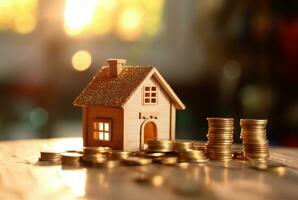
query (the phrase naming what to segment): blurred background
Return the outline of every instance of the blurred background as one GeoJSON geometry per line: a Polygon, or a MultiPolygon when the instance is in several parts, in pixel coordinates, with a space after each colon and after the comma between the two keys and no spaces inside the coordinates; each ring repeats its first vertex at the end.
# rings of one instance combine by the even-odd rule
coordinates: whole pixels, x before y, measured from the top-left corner
{"type": "Polygon", "coordinates": [[[82,136],[81,109],[72,106],[72,101],[92,78],[101,65],[106,65],[106,58],[126,58],[128,65],[155,65],[186,105],[188,109],[177,112],[177,138],[206,140],[207,126],[206,117],[234,117],[236,123],[235,141],[240,142],[239,135],[240,131],[239,122],[240,118],[265,118],[269,120],[267,134],[271,145],[298,146],[298,3],[294,0],[261,0],[196,0],[83,0],[0,0],[0,140],[34,138],[65,137],[82,136]]]}

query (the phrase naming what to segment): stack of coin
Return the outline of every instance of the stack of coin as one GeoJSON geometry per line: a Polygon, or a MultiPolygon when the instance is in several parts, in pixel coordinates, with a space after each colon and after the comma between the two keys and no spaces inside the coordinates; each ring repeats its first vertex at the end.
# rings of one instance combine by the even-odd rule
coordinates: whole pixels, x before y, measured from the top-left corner
{"type": "Polygon", "coordinates": [[[88,155],[93,154],[101,153],[102,154],[106,154],[110,152],[111,152],[111,148],[109,147],[84,147],[83,152],[83,153],[88,155]]]}
{"type": "Polygon", "coordinates": [[[178,161],[178,157],[176,156],[166,156],[162,157],[155,158],[152,160],[156,163],[158,163],[166,165],[173,165],[177,163],[178,161]]]}
{"type": "Polygon", "coordinates": [[[119,160],[108,160],[106,161],[101,163],[97,163],[93,165],[96,167],[110,168],[114,168],[117,167],[121,165],[121,161],[119,160]]]}
{"type": "Polygon", "coordinates": [[[193,148],[193,142],[189,141],[175,141],[174,146],[174,151],[177,152],[191,151],[193,148]]]}
{"type": "Polygon", "coordinates": [[[192,151],[179,152],[179,161],[182,162],[195,162],[199,163],[203,162],[207,162],[209,161],[208,158],[207,158],[202,150],[190,150],[192,151]]]}
{"type": "Polygon", "coordinates": [[[88,154],[84,152],[83,159],[82,157],[82,162],[86,164],[88,166],[93,166],[97,164],[105,162],[107,159],[107,155],[102,153],[90,154],[88,154]]]}
{"type": "Polygon", "coordinates": [[[232,148],[231,148],[233,141],[234,122],[233,118],[207,118],[208,122],[208,128],[209,126],[207,137],[208,137],[207,148],[207,155],[211,160],[224,161],[230,161],[232,158],[232,148]]]}
{"type": "Polygon", "coordinates": [[[77,153],[62,153],[61,156],[62,165],[65,166],[79,167],[80,166],[80,162],[82,155],[83,154],[77,153]]]}
{"type": "Polygon", "coordinates": [[[39,161],[44,161],[55,164],[60,164],[61,162],[61,152],[53,151],[42,151],[41,150],[40,155],[39,161]]]}
{"type": "Polygon", "coordinates": [[[150,152],[172,152],[173,150],[174,145],[173,141],[169,140],[148,140],[147,143],[147,151],[150,152]]]}
{"type": "Polygon", "coordinates": [[[249,119],[242,119],[240,120],[241,132],[241,136],[244,148],[244,156],[250,159],[263,160],[267,160],[269,156],[269,145],[268,141],[266,137],[266,128],[267,120],[249,119]]]}
{"type": "Polygon", "coordinates": [[[193,145],[193,149],[196,150],[202,150],[205,154],[207,149],[206,147],[206,144],[202,144],[194,143],[193,145]]]}
{"type": "Polygon", "coordinates": [[[123,162],[123,163],[127,165],[148,165],[152,163],[152,159],[150,158],[133,157],[130,157],[121,161],[123,162]]]}
{"type": "Polygon", "coordinates": [[[124,151],[115,151],[117,150],[113,151],[108,154],[108,158],[112,160],[120,160],[125,159],[129,157],[130,157],[132,152],[124,151]]]}
{"type": "Polygon", "coordinates": [[[153,158],[157,158],[165,156],[165,153],[161,152],[147,152],[142,156],[144,157],[153,158]]]}

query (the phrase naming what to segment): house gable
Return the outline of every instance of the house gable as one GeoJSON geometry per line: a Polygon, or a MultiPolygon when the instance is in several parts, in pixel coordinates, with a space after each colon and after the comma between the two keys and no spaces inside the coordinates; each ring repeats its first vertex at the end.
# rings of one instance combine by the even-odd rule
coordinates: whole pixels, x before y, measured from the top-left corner
{"type": "Polygon", "coordinates": [[[139,88],[144,86],[144,83],[153,77],[155,81],[159,84],[160,88],[160,90],[162,89],[169,97],[173,102],[176,109],[180,110],[184,110],[186,108],[185,106],[172,89],[169,85],[161,75],[156,68],[153,68],[153,70],[151,70],[147,76],[143,81],[142,83],[138,85],[137,89],[129,96],[127,101],[124,103],[123,108],[125,108],[125,106],[129,100],[135,93],[139,88]]]}
{"type": "Polygon", "coordinates": [[[157,139],[169,139],[171,119],[171,107],[173,102],[169,96],[153,74],[147,77],[138,87],[134,93],[125,104],[123,107],[124,115],[124,124],[124,140],[124,149],[129,150],[139,148],[139,145],[142,144],[142,139],[141,134],[143,125],[148,122],[152,122],[156,124],[157,130],[157,139]],[[156,87],[157,91],[157,104],[144,104],[144,87],[152,86],[156,87]]]}

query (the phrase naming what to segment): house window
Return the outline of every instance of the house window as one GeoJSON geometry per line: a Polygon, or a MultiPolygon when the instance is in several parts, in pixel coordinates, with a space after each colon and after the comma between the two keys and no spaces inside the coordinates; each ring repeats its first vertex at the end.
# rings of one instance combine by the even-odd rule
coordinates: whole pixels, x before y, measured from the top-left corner
{"type": "Polygon", "coordinates": [[[111,139],[111,132],[112,134],[111,125],[111,120],[107,119],[96,119],[93,123],[93,131],[94,139],[101,141],[110,141],[111,139]]]}
{"type": "Polygon", "coordinates": [[[144,104],[157,104],[157,87],[155,86],[144,86],[144,90],[143,101],[144,104]]]}

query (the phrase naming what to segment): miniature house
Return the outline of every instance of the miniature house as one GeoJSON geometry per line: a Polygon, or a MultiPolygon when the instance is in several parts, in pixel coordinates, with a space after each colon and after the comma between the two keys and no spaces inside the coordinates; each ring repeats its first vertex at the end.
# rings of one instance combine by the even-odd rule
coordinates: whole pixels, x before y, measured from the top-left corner
{"type": "Polygon", "coordinates": [[[143,148],[143,144],[150,139],[175,139],[175,131],[176,109],[182,110],[186,108],[184,105],[160,74],[155,67],[126,66],[126,61],[122,59],[108,59],[108,66],[103,66],[97,73],[86,87],[74,101],[72,105],[82,107],[83,127],[83,136],[84,146],[107,146],[114,149],[127,150],[138,150],[143,148]]]}

